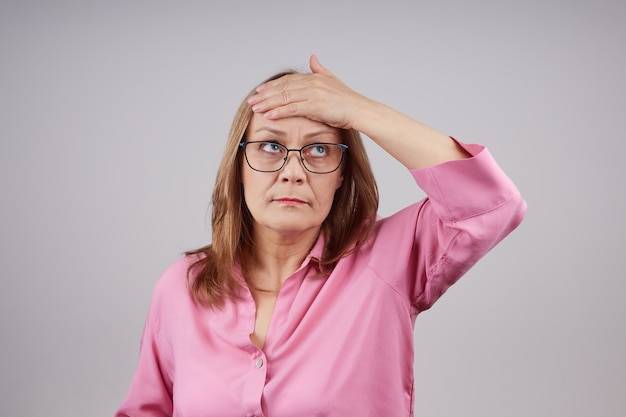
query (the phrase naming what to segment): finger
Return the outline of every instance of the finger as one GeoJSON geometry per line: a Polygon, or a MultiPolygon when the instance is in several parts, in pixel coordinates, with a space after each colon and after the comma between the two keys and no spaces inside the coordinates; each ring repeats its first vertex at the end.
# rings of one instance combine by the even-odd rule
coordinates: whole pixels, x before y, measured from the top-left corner
{"type": "Polygon", "coordinates": [[[256,88],[256,92],[259,93],[272,89],[282,90],[288,88],[288,86],[297,85],[298,82],[306,79],[306,74],[295,73],[284,75],[277,79],[269,81],[261,85],[256,88]]]}
{"type": "Polygon", "coordinates": [[[274,120],[289,117],[303,116],[306,117],[305,113],[302,112],[302,102],[298,102],[294,103],[290,103],[286,105],[272,108],[271,110],[261,113],[265,118],[274,120]]]}
{"type": "Polygon", "coordinates": [[[321,64],[315,54],[310,55],[310,59],[309,63],[311,71],[314,73],[326,75],[332,77],[333,75],[330,71],[323,66],[321,64]]]}
{"type": "Polygon", "coordinates": [[[252,107],[253,112],[263,113],[276,108],[284,106],[288,107],[296,103],[305,101],[309,98],[305,89],[292,89],[276,91],[267,91],[255,95],[249,98],[248,102],[252,107]]]}

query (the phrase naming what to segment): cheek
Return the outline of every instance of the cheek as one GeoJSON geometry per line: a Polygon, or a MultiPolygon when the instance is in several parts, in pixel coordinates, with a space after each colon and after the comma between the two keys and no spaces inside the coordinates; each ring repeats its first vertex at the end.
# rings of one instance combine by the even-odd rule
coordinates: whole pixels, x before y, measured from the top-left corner
{"type": "Polygon", "coordinates": [[[337,180],[335,190],[338,190],[340,188],[343,183],[343,179],[344,179],[343,175],[340,175],[337,180]]]}
{"type": "Polygon", "coordinates": [[[255,188],[253,179],[248,170],[243,167],[241,177],[241,183],[243,194],[244,203],[249,207],[253,203],[253,199],[251,193],[255,188]]]}
{"type": "Polygon", "coordinates": [[[337,178],[335,178],[318,186],[319,193],[318,194],[320,201],[323,205],[331,206],[334,200],[336,194],[338,190],[342,183],[342,177],[340,176],[337,178]]]}
{"type": "Polygon", "coordinates": [[[252,183],[248,182],[248,183],[244,182],[243,187],[243,196],[245,204],[250,208],[255,206],[259,204],[259,199],[260,191],[258,186],[252,183]]]}
{"type": "MultiPolygon", "coordinates": [[[[344,177],[342,173],[341,172],[337,172],[333,174],[337,174],[333,177],[331,184],[332,184],[330,188],[332,188],[335,193],[342,186],[344,177]]],[[[333,195],[334,197],[334,192],[333,195]]]]}
{"type": "Polygon", "coordinates": [[[273,183],[272,176],[265,173],[260,173],[244,168],[242,175],[242,183],[244,200],[248,207],[262,203],[268,190],[273,183]]]}
{"type": "Polygon", "coordinates": [[[251,170],[244,162],[241,171],[241,180],[245,195],[249,194],[249,191],[256,189],[259,182],[259,180],[256,175],[256,171],[251,170]]]}

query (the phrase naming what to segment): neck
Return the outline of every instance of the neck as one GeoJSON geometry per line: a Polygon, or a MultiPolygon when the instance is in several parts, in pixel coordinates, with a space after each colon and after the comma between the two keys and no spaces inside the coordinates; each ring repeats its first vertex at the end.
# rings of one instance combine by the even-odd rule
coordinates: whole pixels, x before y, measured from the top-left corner
{"type": "Polygon", "coordinates": [[[251,252],[246,258],[245,272],[249,285],[257,289],[268,291],[279,291],[284,281],[299,268],[315,243],[319,234],[319,230],[289,235],[275,233],[253,233],[253,245],[251,252]]]}

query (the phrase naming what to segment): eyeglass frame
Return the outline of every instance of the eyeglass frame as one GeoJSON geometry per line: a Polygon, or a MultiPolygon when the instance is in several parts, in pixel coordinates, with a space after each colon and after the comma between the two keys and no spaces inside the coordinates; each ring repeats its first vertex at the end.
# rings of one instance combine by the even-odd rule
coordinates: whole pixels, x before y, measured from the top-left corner
{"type": "Polygon", "coordinates": [[[305,170],[314,174],[329,174],[338,170],[341,166],[344,159],[344,154],[349,149],[348,145],[340,143],[317,142],[306,145],[299,149],[291,149],[277,142],[267,141],[243,141],[239,143],[239,147],[243,149],[244,153],[244,158],[248,166],[254,171],[268,173],[278,172],[284,168],[287,162],[290,152],[298,152],[301,164],[305,170]],[[250,163],[247,156],[246,150],[247,144],[253,144],[255,143],[263,143],[274,144],[284,148],[287,152],[280,167],[275,170],[260,170],[253,167],[250,163]],[[336,168],[327,172],[318,172],[310,170],[306,165],[305,160],[302,154],[302,150],[309,147],[315,146],[318,145],[329,145],[338,146],[341,150],[341,158],[336,168]]]}

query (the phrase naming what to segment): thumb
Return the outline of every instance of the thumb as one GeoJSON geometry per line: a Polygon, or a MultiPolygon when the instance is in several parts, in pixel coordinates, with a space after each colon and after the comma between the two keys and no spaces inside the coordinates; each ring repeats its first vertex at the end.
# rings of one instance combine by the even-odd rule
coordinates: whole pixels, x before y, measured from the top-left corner
{"type": "Polygon", "coordinates": [[[310,68],[313,73],[316,73],[325,75],[330,76],[332,77],[333,75],[331,72],[321,65],[315,54],[310,55],[310,63],[309,61],[310,68]]]}

